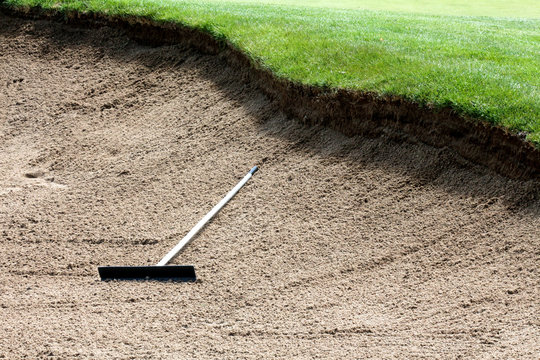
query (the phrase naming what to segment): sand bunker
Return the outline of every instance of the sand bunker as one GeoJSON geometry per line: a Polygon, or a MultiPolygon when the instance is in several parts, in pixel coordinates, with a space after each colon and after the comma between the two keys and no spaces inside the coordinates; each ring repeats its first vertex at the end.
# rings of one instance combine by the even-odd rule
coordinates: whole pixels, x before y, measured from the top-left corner
{"type": "Polygon", "coordinates": [[[304,126],[280,113],[279,109],[221,60],[180,46],[146,47],[129,40],[121,31],[105,28],[86,30],[43,21],[34,22],[0,16],[0,277],[0,357],[117,358],[416,358],[536,358],[540,351],[539,291],[540,247],[540,201],[538,181],[512,181],[461,159],[451,151],[389,138],[346,137],[326,128],[304,126]],[[97,265],[143,265],[157,262],[254,164],[262,169],[174,263],[195,265],[201,281],[193,284],[105,283],[98,281],[97,265]]]}

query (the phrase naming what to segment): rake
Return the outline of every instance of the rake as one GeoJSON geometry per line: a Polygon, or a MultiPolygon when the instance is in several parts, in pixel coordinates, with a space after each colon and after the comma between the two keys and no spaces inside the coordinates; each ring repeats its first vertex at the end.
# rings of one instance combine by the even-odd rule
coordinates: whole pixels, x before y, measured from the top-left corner
{"type": "Polygon", "coordinates": [[[189,244],[192,239],[206,224],[209,221],[227,204],[254,174],[259,169],[255,165],[250,171],[223,199],[190,230],[188,234],[155,265],[151,266],[101,266],[97,268],[102,281],[115,280],[135,280],[135,281],[148,280],[182,282],[191,282],[196,281],[195,268],[191,265],[167,265],[183,248],[189,244]]]}

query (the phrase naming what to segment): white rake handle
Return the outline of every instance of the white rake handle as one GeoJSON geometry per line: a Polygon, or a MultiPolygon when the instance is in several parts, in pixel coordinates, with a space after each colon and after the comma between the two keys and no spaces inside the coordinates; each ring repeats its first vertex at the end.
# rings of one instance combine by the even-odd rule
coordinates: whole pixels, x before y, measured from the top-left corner
{"type": "Polygon", "coordinates": [[[196,224],[184,238],[160,260],[157,266],[164,266],[178,254],[206,224],[210,220],[221,210],[221,208],[227,204],[229,200],[233,198],[236,194],[245,184],[259,168],[256,165],[250,171],[218,204],[196,224]]]}

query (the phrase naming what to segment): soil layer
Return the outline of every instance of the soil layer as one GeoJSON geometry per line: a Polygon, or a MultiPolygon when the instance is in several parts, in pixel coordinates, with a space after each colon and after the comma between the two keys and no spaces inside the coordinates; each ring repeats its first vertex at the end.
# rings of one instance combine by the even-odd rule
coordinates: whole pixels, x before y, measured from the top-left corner
{"type": "Polygon", "coordinates": [[[140,45],[116,27],[78,28],[52,22],[21,20],[0,15],[0,278],[0,358],[28,358],[224,358],[537,358],[540,351],[539,291],[540,247],[540,183],[536,180],[512,180],[465,160],[450,147],[437,148],[383,131],[377,137],[347,136],[323,126],[302,124],[282,113],[280,103],[261,92],[258,85],[221,57],[205,54],[183,45],[140,45]],[[156,263],[255,164],[262,168],[254,177],[173,263],[195,265],[200,281],[190,284],[98,281],[97,265],[143,265],[156,263]]]}

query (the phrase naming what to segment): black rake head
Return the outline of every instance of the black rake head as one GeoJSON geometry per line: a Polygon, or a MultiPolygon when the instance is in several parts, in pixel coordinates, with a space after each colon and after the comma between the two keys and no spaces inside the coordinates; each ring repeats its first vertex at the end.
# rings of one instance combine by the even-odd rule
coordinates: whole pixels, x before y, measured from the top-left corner
{"type": "Polygon", "coordinates": [[[102,281],[120,280],[135,281],[187,282],[192,282],[196,281],[196,278],[194,266],[188,265],[169,265],[165,266],[102,266],[97,268],[102,281]]]}

